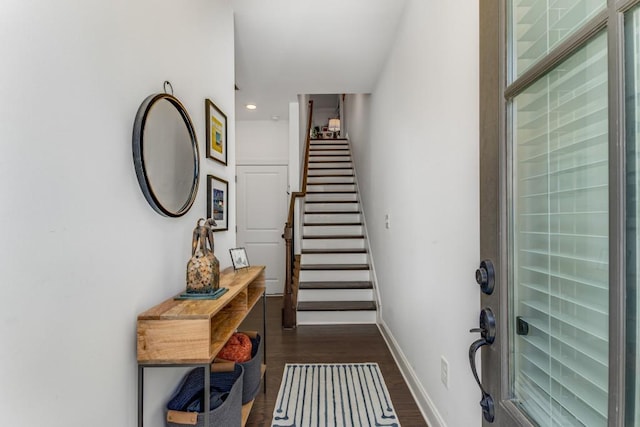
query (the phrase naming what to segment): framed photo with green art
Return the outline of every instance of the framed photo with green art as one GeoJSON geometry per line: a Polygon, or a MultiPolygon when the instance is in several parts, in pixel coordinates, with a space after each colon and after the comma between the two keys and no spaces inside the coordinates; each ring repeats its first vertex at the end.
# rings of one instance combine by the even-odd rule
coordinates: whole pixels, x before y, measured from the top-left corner
{"type": "Polygon", "coordinates": [[[207,143],[206,152],[207,158],[210,158],[224,165],[227,165],[227,117],[210,99],[205,99],[206,129],[206,139],[207,143]]]}

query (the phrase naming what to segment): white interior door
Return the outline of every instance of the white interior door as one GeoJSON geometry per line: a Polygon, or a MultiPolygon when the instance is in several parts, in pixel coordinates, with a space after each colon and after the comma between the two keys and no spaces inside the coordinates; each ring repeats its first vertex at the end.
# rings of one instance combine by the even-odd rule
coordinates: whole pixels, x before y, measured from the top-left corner
{"type": "Polygon", "coordinates": [[[282,235],[287,214],[287,166],[281,165],[250,165],[246,166],[237,166],[237,238],[238,246],[245,248],[251,265],[266,265],[266,278],[267,294],[282,294],[285,278],[285,247],[282,235]]]}

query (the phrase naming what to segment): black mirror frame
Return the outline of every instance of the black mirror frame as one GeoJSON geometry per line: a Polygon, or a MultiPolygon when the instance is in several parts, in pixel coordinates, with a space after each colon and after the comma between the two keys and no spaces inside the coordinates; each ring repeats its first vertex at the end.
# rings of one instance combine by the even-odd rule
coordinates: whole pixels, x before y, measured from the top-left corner
{"type": "Polygon", "coordinates": [[[180,101],[172,95],[164,93],[149,95],[142,103],[137,112],[134,123],[132,144],[134,165],[138,181],[145,198],[155,211],[164,216],[173,217],[180,217],[187,213],[195,201],[199,185],[199,149],[197,139],[192,121],[186,109],[180,101]],[[190,136],[194,155],[194,174],[191,189],[191,193],[186,203],[176,212],[171,211],[164,207],[153,191],[150,184],[146,170],[142,154],[144,149],[144,129],[151,107],[158,101],[164,99],[169,101],[178,111],[183,119],[190,136]]]}

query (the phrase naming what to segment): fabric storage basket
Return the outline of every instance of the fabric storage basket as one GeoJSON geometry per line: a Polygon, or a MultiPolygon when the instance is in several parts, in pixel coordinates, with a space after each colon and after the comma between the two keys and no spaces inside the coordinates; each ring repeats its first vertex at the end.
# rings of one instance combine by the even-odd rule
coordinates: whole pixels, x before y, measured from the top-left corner
{"type": "MultiPolygon", "coordinates": [[[[244,374],[244,368],[238,364],[213,364],[210,379],[210,387],[211,393],[209,419],[209,427],[221,427],[240,426],[242,421],[242,390],[244,374]]],[[[204,415],[203,411],[204,405],[204,368],[194,368],[183,379],[167,404],[167,410],[166,427],[178,427],[191,426],[204,427],[204,415]]]]}
{"type": "MultiPolygon", "coordinates": [[[[248,362],[237,363],[244,368],[243,390],[242,397],[242,404],[246,404],[255,398],[259,391],[262,376],[262,372],[261,368],[263,363],[263,341],[260,335],[255,331],[244,331],[240,333],[246,334],[250,339],[252,344],[251,357],[252,357],[248,362]]],[[[224,362],[224,359],[216,359],[216,361],[224,362]]]]}

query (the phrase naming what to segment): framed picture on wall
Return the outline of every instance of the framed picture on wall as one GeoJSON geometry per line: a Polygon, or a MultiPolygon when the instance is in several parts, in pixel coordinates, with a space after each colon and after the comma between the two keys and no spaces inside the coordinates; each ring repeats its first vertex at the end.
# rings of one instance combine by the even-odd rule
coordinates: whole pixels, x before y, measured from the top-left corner
{"type": "Polygon", "coordinates": [[[210,100],[205,98],[206,130],[206,136],[207,143],[206,152],[207,158],[210,158],[224,165],[227,165],[227,116],[210,100]]]}
{"type": "Polygon", "coordinates": [[[225,180],[212,175],[207,175],[207,210],[206,217],[215,219],[216,225],[213,229],[213,231],[223,231],[228,230],[229,207],[228,202],[228,182],[225,180]]]}

